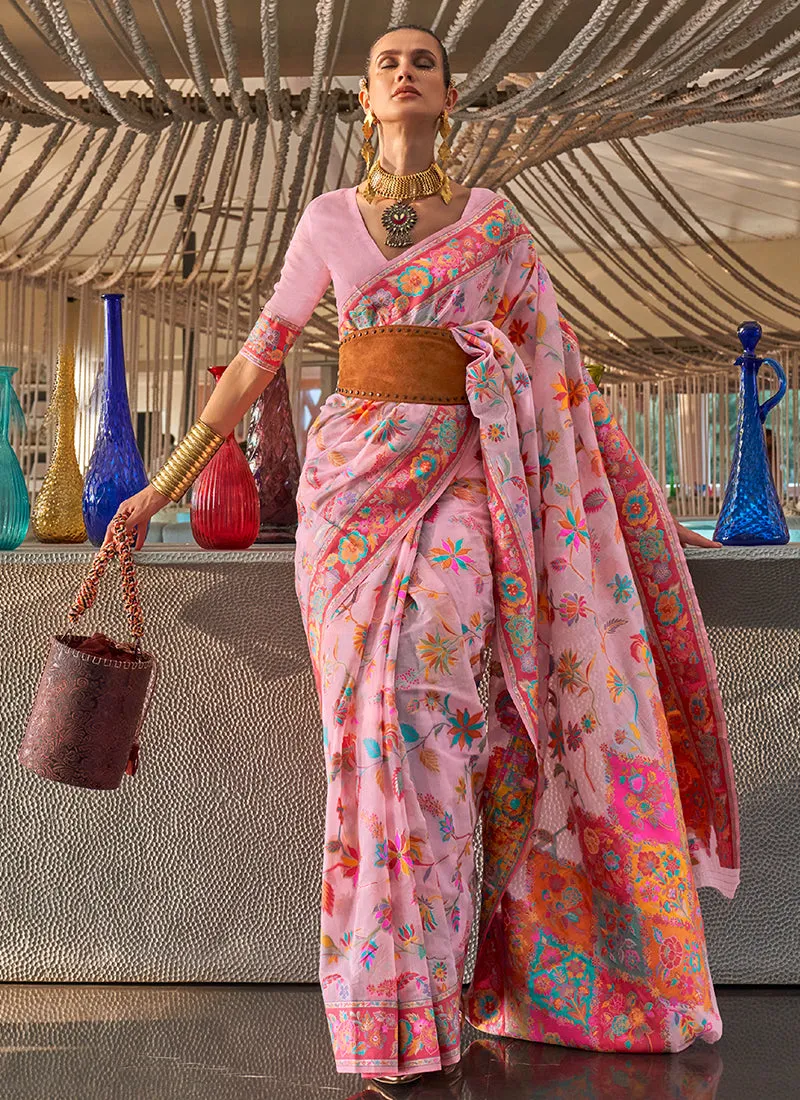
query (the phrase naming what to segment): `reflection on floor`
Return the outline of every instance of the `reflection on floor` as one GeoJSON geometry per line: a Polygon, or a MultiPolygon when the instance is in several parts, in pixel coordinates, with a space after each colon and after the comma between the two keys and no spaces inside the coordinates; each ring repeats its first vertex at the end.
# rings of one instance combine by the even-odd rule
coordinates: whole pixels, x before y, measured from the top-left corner
{"type": "Polygon", "coordinates": [[[377,1091],[359,1077],[335,1073],[319,989],[316,985],[189,986],[0,984],[0,1097],[16,1100],[274,1100],[374,1100],[381,1095],[409,1100],[602,1100],[628,1097],[647,1100],[776,1100],[800,1096],[800,988],[717,988],[725,1033],[715,1047],[699,1042],[679,1055],[598,1055],[518,1040],[496,1039],[468,1028],[463,1037],[461,1079],[448,1081],[439,1074],[427,1074],[418,1085],[377,1091]]]}

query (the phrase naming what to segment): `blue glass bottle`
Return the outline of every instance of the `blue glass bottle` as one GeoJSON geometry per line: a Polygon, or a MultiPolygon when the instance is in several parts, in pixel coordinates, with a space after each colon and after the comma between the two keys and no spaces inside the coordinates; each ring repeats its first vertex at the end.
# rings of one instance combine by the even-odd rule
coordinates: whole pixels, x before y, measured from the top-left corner
{"type": "Polygon", "coordinates": [[[765,440],[764,423],[767,413],[785,396],[786,379],[780,364],[773,359],[756,357],[755,350],[763,330],[755,321],[742,323],[737,330],[744,353],[735,360],[741,371],[736,438],[731,471],[713,538],[727,545],[761,545],[784,544],[789,541],[788,527],[771,473],[765,440]],[[778,392],[763,403],[759,402],[757,378],[761,363],[767,363],[776,373],[780,383],[778,392]]]}
{"type": "Polygon", "coordinates": [[[122,502],[145,487],[148,480],[132,426],[126,382],[122,332],[121,294],[102,294],[105,310],[105,352],[102,394],[97,436],[84,482],[83,514],[89,540],[97,547],[103,542],[108,524],[122,502]]]}
{"type": "Polygon", "coordinates": [[[10,381],[18,368],[0,365],[0,550],[15,549],[24,539],[28,530],[30,518],[30,503],[22,470],[9,440],[9,429],[12,422],[22,431],[25,426],[24,413],[10,381]]]}

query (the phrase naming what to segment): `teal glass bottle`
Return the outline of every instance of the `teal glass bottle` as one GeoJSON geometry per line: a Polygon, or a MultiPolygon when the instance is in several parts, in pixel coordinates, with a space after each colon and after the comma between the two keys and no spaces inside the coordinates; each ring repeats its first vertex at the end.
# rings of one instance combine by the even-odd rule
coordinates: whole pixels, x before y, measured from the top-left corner
{"type": "Polygon", "coordinates": [[[12,550],[21,544],[27,533],[30,520],[30,503],[22,470],[9,438],[9,428],[13,424],[23,431],[25,426],[24,414],[11,381],[17,367],[0,366],[0,550],[12,550]]]}

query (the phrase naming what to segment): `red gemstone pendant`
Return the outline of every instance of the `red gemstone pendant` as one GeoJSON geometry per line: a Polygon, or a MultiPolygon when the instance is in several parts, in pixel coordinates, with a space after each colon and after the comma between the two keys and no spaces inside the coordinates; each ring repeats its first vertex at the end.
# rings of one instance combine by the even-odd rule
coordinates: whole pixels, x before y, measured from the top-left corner
{"type": "Polygon", "coordinates": [[[385,209],[382,215],[382,223],[387,232],[385,243],[387,247],[393,247],[400,248],[407,247],[413,243],[410,234],[417,221],[417,215],[415,210],[409,203],[397,200],[393,205],[385,209]]]}

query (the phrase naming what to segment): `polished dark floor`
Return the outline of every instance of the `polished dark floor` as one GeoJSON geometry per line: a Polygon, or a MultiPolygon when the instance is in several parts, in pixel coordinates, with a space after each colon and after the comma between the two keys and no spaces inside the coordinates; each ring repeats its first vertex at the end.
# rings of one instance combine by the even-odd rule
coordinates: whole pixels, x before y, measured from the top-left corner
{"type": "Polygon", "coordinates": [[[562,1100],[633,1097],[637,1100],[775,1100],[800,1097],[800,988],[718,987],[718,997],[724,1023],[724,1038],[713,1047],[700,1042],[679,1055],[598,1055],[516,1040],[496,1039],[467,1028],[463,1043],[461,1080],[447,1082],[438,1074],[426,1075],[418,1085],[376,1092],[356,1075],[338,1075],[333,1064],[319,989],[314,985],[189,986],[0,984],[0,1098],[11,1100],[271,1100],[374,1100],[381,1095],[411,1100],[562,1100]]]}

